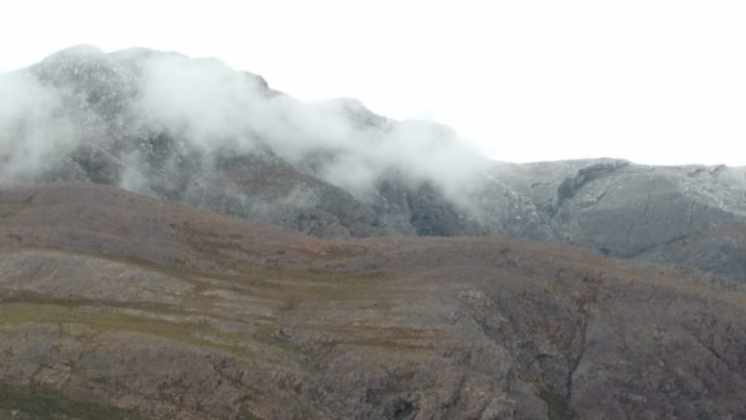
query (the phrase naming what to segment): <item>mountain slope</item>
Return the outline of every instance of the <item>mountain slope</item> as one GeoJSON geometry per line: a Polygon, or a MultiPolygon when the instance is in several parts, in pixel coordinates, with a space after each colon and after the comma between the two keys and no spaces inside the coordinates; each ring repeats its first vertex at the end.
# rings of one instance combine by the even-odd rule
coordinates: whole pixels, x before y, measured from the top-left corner
{"type": "Polygon", "coordinates": [[[738,255],[742,247],[728,232],[739,232],[746,222],[746,171],[742,168],[689,166],[675,167],[658,167],[638,165],[616,160],[585,161],[544,163],[524,165],[506,165],[500,168],[497,176],[517,192],[527,197],[546,214],[557,239],[595,249],[598,253],[640,260],[652,260],[713,272],[733,279],[742,280],[746,278],[746,273],[740,268],[738,255]],[[683,251],[682,245],[699,243],[706,240],[712,245],[716,242],[723,246],[704,247],[683,251]],[[712,250],[728,246],[730,251],[701,253],[707,249],[712,250]]]}
{"type": "Polygon", "coordinates": [[[0,115],[0,156],[6,161],[0,179],[6,182],[85,181],[111,185],[259,221],[280,224],[322,237],[363,237],[389,233],[454,234],[481,230],[465,204],[455,198],[476,168],[488,162],[460,145],[451,129],[432,123],[413,121],[396,122],[374,114],[355,101],[344,99],[307,105],[269,88],[264,80],[252,74],[234,71],[214,60],[192,59],[176,54],[144,50],[129,50],[106,54],[92,47],[76,47],[56,53],[34,66],[0,79],[6,102],[0,115]],[[38,93],[26,102],[12,102],[29,90],[38,93]],[[450,164],[454,169],[446,171],[435,159],[458,160],[450,164]]]}
{"type": "Polygon", "coordinates": [[[92,47],[76,47],[56,53],[35,65],[0,78],[0,181],[5,185],[79,181],[118,186],[128,190],[244,218],[255,223],[275,224],[322,238],[355,238],[391,235],[444,236],[505,234],[514,238],[561,241],[589,248],[600,254],[679,265],[737,280],[746,278],[740,259],[744,246],[723,232],[741,230],[746,216],[746,173],[743,168],[687,166],[677,167],[652,167],[611,159],[515,164],[496,163],[470,150],[450,128],[423,121],[395,121],[373,113],[355,100],[342,99],[319,103],[303,103],[273,89],[260,76],[232,70],[215,60],[193,58],[139,48],[106,54],[92,47]]]}
{"type": "Polygon", "coordinates": [[[576,248],[492,237],[428,238],[403,237],[337,241],[321,240],[271,226],[261,226],[107,187],[84,184],[61,184],[36,187],[17,187],[0,192],[0,414],[48,419],[51,413],[73,419],[107,418],[260,419],[462,419],[737,418],[746,415],[741,389],[745,386],[746,292],[741,286],[687,278],[680,272],[656,267],[642,268],[576,248]]]}

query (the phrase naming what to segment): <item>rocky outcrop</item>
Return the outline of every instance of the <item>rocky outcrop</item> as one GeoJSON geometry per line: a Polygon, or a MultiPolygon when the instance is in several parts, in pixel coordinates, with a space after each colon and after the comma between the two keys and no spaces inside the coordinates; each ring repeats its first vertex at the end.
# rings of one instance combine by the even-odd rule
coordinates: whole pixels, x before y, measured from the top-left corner
{"type": "Polygon", "coordinates": [[[738,280],[745,278],[737,267],[736,251],[715,252],[732,242],[726,232],[740,229],[746,221],[746,180],[743,168],[712,167],[656,167],[631,164],[619,161],[601,160],[597,161],[551,162],[538,164],[505,166],[498,169],[498,177],[517,192],[533,201],[538,209],[542,209],[557,239],[592,248],[601,254],[645,260],[650,259],[710,271],[731,258],[735,259],[726,265],[734,268],[715,270],[738,280]],[[694,258],[682,257],[681,243],[699,242],[698,248],[711,250],[694,258]],[[724,244],[714,248],[704,246],[702,241],[714,241],[724,244]]]}
{"type": "Polygon", "coordinates": [[[561,207],[565,201],[572,199],[585,185],[612,173],[618,169],[630,164],[625,161],[612,161],[601,161],[579,169],[575,175],[564,179],[558,187],[556,195],[556,202],[553,207],[555,211],[561,207]]]}

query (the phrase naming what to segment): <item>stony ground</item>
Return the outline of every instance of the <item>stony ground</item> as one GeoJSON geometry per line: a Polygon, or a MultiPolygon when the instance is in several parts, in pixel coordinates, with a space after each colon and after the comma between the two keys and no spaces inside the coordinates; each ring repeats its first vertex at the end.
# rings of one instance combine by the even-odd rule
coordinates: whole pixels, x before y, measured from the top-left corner
{"type": "Polygon", "coordinates": [[[519,241],[490,237],[449,239],[397,237],[336,241],[320,240],[270,226],[260,226],[107,187],[80,183],[0,190],[0,418],[35,419],[391,419],[746,419],[746,290],[739,284],[715,281],[660,266],[642,267],[559,244],[519,241]]]}

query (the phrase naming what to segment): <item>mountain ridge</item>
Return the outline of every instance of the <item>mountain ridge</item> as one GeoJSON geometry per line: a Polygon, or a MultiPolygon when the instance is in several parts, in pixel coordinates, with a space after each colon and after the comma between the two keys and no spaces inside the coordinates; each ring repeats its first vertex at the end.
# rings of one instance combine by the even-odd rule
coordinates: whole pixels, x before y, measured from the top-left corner
{"type": "Polygon", "coordinates": [[[21,87],[36,93],[33,100],[3,106],[0,115],[0,154],[5,162],[0,178],[5,184],[83,181],[112,185],[164,199],[173,200],[262,223],[276,224],[323,238],[345,238],[390,235],[447,236],[506,234],[519,239],[556,240],[591,248],[600,254],[683,265],[739,280],[746,279],[746,272],[736,263],[719,264],[715,261],[733,261],[743,249],[743,241],[711,237],[722,226],[746,223],[746,169],[722,166],[648,166],[611,158],[517,164],[494,162],[468,149],[451,128],[423,121],[396,121],[370,112],[357,100],[345,98],[307,105],[275,90],[261,76],[235,71],[214,59],[192,59],[183,55],[136,48],[107,54],[92,47],[78,47],[56,53],[29,68],[1,78],[0,89],[16,95],[21,87]],[[713,253],[700,249],[705,242],[723,251],[713,253]]]}

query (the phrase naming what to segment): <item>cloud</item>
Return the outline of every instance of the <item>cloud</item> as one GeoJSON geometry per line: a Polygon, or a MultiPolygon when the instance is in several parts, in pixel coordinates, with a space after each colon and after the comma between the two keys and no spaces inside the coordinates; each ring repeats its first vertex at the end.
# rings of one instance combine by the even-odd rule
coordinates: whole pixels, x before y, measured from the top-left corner
{"type": "Polygon", "coordinates": [[[83,147],[101,156],[116,174],[116,182],[124,188],[145,192],[159,185],[164,188],[184,187],[184,177],[213,179],[217,156],[242,156],[248,153],[269,153],[362,199],[367,199],[375,194],[377,182],[395,175],[413,187],[426,181],[438,187],[455,202],[468,206],[467,198],[490,162],[464,143],[451,128],[427,121],[394,121],[372,113],[359,102],[350,99],[305,103],[271,89],[261,77],[232,69],[216,59],[192,59],[178,54],[136,49],[107,54],[90,47],[78,47],[55,54],[31,69],[4,75],[0,79],[0,153],[5,163],[1,175],[4,180],[40,176],[83,147]],[[175,174],[190,169],[196,174],[175,174]]]}
{"type": "Polygon", "coordinates": [[[14,179],[21,180],[32,177],[48,168],[50,164],[73,148],[78,137],[78,128],[64,111],[63,103],[60,96],[54,89],[43,85],[33,76],[25,72],[14,72],[0,76],[0,162],[0,180],[14,179]]]}

